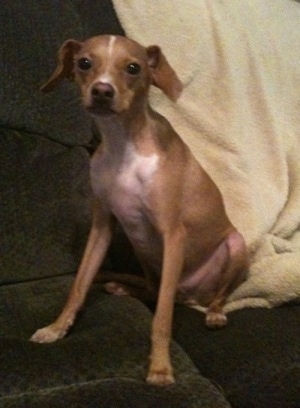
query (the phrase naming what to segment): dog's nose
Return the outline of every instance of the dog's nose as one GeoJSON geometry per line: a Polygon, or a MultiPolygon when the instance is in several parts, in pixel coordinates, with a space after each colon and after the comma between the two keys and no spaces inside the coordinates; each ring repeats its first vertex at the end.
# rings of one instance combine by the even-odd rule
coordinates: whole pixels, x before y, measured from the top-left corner
{"type": "Polygon", "coordinates": [[[92,88],[91,93],[94,98],[98,98],[102,99],[109,100],[113,99],[115,92],[113,88],[110,84],[101,82],[98,82],[94,84],[92,88]]]}

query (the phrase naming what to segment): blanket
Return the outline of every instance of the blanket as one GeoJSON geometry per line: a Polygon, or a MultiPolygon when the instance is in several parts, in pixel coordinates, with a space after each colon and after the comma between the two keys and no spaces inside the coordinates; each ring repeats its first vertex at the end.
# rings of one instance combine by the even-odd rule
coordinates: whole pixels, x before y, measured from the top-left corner
{"type": "Polygon", "coordinates": [[[196,157],[217,184],[223,195],[227,212],[232,222],[245,237],[250,252],[251,262],[248,279],[232,293],[226,304],[226,312],[245,307],[272,307],[290,301],[300,301],[300,55],[300,4],[291,0],[230,0],[169,0],[164,2],[159,0],[113,0],[114,7],[127,36],[145,45],[158,44],[184,84],[184,90],[176,104],[171,102],[158,90],[153,89],[151,97],[152,106],[169,119],[175,129],[190,147],[196,157]]]}

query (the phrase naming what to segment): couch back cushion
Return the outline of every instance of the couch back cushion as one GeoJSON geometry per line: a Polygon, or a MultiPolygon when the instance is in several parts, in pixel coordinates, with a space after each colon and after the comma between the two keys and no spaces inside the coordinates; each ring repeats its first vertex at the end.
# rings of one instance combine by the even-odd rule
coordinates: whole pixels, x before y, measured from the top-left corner
{"type": "Polygon", "coordinates": [[[110,0],[55,0],[47,1],[25,0],[1,0],[0,9],[0,227],[0,284],[31,280],[75,272],[79,263],[88,233],[90,220],[89,156],[84,146],[90,144],[92,134],[89,119],[81,108],[79,95],[75,86],[65,81],[49,95],[43,95],[38,89],[55,69],[57,51],[65,40],[71,38],[81,40],[94,35],[105,33],[122,34],[110,0]]]}
{"type": "Polygon", "coordinates": [[[52,139],[68,145],[87,144],[90,139],[90,120],[81,108],[79,94],[75,85],[65,81],[52,93],[45,95],[39,91],[40,86],[46,81],[55,68],[57,52],[64,41],[70,38],[81,40],[91,36],[106,33],[122,33],[110,1],[106,0],[97,1],[79,0],[54,0],[41,2],[34,0],[1,0],[0,19],[0,125],[45,135],[52,139]]]}
{"type": "Polygon", "coordinates": [[[89,159],[88,154],[84,148],[78,146],[72,147],[65,147],[60,144],[32,134],[13,130],[5,130],[0,128],[0,192],[1,196],[0,227],[0,285],[71,273],[76,271],[87,237],[90,221],[89,159]]]}

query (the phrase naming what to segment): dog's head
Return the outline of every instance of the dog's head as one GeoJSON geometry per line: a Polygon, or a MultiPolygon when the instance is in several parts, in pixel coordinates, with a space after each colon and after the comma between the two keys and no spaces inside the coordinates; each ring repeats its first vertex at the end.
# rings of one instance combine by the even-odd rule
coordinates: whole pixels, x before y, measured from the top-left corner
{"type": "Polygon", "coordinates": [[[176,100],[182,91],[182,85],[175,72],[169,64],[158,46],[152,46],[145,48],[136,42],[120,36],[101,35],[101,36],[93,37],[83,42],[68,40],[61,47],[58,54],[58,64],[56,69],[49,79],[40,89],[45,92],[51,91],[63,78],[76,81],[80,88],[84,107],[93,114],[100,115],[106,115],[123,112],[135,108],[140,104],[145,104],[149,87],[152,84],[159,88],[172,100],[176,100]]]}

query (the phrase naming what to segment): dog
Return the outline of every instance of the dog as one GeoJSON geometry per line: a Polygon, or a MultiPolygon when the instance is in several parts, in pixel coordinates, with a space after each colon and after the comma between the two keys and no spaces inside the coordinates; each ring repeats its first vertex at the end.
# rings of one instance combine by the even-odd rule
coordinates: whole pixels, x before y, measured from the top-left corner
{"type": "MultiPolygon", "coordinates": [[[[66,304],[58,318],[50,325],[39,330],[31,337],[32,341],[41,343],[54,341],[65,336],[75,320],[76,316],[99,269],[111,241],[115,220],[119,221],[129,239],[144,270],[149,294],[156,297],[157,303],[152,325],[150,364],[147,379],[147,383],[164,386],[175,382],[169,350],[174,306],[176,299],[191,306],[199,304],[207,307],[205,319],[206,325],[213,328],[225,326],[227,322],[223,307],[227,297],[245,278],[247,270],[247,250],[243,237],[231,223],[226,214],[222,197],[219,190],[166,119],[150,107],[148,99],[149,87],[153,85],[161,89],[172,101],[176,101],[183,89],[182,84],[159,47],[154,45],[147,48],[123,36],[101,35],[82,42],[67,40],[59,50],[57,68],[41,89],[45,92],[51,91],[64,78],[74,81],[80,88],[83,106],[93,118],[102,136],[102,141],[92,157],[90,170],[93,195],[93,219],[90,233],[84,254],[66,304]]],[[[109,291],[118,294],[131,294],[131,287],[114,281],[107,285],[109,291]]]]}

